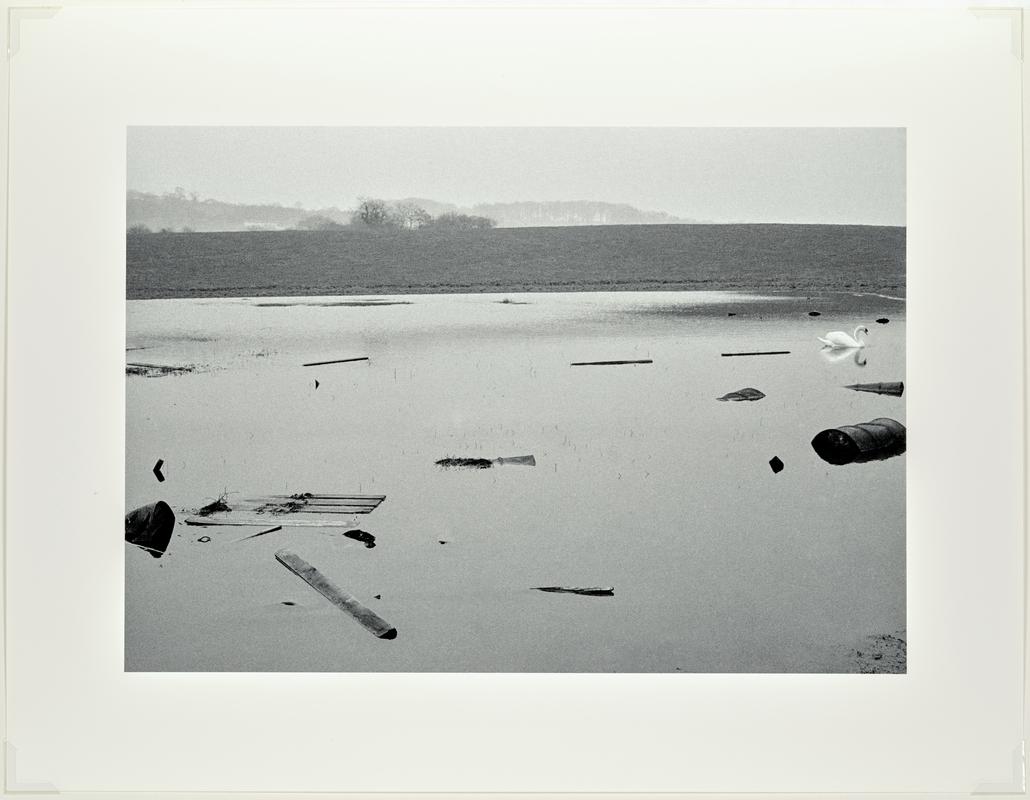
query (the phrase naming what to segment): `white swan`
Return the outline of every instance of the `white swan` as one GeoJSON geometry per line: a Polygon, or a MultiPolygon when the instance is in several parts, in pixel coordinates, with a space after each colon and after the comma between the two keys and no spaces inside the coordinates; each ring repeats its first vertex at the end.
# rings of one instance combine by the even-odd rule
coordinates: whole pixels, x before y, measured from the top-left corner
{"type": "Polygon", "coordinates": [[[864,326],[855,327],[854,336],[850,336],[846,333],[841,331],[835,331],[827,333],[825,337],[816,337],[826,346],[832,348],[861,348],[865,346],[865,342],[859,339],[860,334],[868,335],[868,328],[864,326]]]}

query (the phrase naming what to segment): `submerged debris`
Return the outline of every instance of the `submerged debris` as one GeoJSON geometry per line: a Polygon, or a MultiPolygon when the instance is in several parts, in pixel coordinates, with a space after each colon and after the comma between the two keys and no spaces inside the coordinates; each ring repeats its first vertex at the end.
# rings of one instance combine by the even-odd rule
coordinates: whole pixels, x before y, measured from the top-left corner
{"type": "Polygon", "coordinates": [[[614,596],[614,587],[571,587],[554,586],[550,587],[530,587],[533,589],[539,591],[555,593],[568,593],[591,596],[614,596]]]}
{"type": "Polygon", "coordinates": [[[877,418],[870,422],[838,427],[822,431],[813,438],[811,445],[821,459],[831,464],[842,465],[887,459],[904,453],[906,448],[906,428],[901,422],[888,418],[877,418]]]}
{"type": "Polygon", "coordinates": [[[719,401],[757,401],[767,396],[759,390],[748,387],[727,394],[718,398],[719,401]]]}
{"type": "Polygon", "coordinates": [[[175,523],[175,515],[171,508],[163,501],[159,501],[134,509],[125,516],[125,541],[148,551],[155,558],[161,558],[168,548],[175,523]]]}
{"type": "Polygon", "coordinates": [[[200,543],[207,543],[211,541],[210,537],[205,535],[198,538],[196,541],[200,543]]]}
{"type": "Polygon", "coordinates": [[[363,605],[355,598],[333,584],[313,566],[291,551],[284,549],[275,553],[276,560],[304,581],[339,609],[347,613],[378,638],[390,640],[397,638],[397,629],[363,605]]]}
{"type": "Polygon", "coordinates": [[[200,508],[195,512],[197,516],[206,517],[219,512],[230,512],[231,510],[227,503],[227,493],[223,493],[218,499],[200,508]]]}
{"type": "Polygon", "coordinates": [[[344,536],[351,539],[358,541],[365,544],[366,548],[373,548],[376,546],[375,541],[375,537],[369,533],[358,529],[354,530],[344,531],[344,536]]]}
{"type": "Polygon", "coordinates": [[[461,457],[447,457],[436,461],[435,464],[445,469],[486,469],[496,465],[501,466],[507,465],[536,466],[535,456],[531,455],[512,457],[500,457],[492,459],[461,457]]]}
{"type": "Polygon", "coordinates": [[[769,464],[774,474],[777,474],[783,470],[785,466],[781,459],[775,455],[769,462],[769,464]]]}
{"type": "Polygon", "coordinates": [[[157,377],[190,373],[197,371],[197,367],[193,365],[177,366],[142,363],[126,362],[126,375],[149,377],[157,377]]]}
{"type": "Polygon", "coordinates": [[[306,492],[289,495],[273,495],[260,498],[235,501],[232,510],[224,502],[224,496],[185,520],[186,525],[205,525],[212,526],[225,525],[266,527],[278,518],[289,516],[289,521],[282,523],[293,527],[341,527],[340,516],[372,513],[386,498],[381,495],[371,495],[315,494],[306,492]]]}
{"type": "Polygon", "coordinates": [[[867,637],[861,649],[852,649],[851,656],[853,663],[858,667],[857,672],[865,674],[904,674],[907,670],[907,641],[906,632],[902,630],[894,633],[867,637]]]}
{"type": "Polygon", "coordinates": [[[903,395],[904,389],[904,382],[881,382],[879,383],[868,383],[848,385],[844,387],[856,391],[890,395],[899,397],[903,395]]]}

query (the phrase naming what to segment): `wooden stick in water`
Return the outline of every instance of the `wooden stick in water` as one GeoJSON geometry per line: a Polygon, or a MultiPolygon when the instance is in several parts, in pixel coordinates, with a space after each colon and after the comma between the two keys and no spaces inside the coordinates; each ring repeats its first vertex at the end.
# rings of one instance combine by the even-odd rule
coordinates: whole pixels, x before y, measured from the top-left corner
{"type": "Polygon", "coordinates": [[[720,354],[724,357],[741,356],[779,355],[780,354],[790,354],[791,351],[760,351],[758,352],[725,353],[720,354]]]}
{"type": "Polygon", "coordinates": [[[570,366],[603,365],[615,365],[638,364],[650,364],[654,361],[650,359],[643,359],[641,360],[620,360],[606,361],[584,362],[572,362],[570,366]]]}
{"type": "Polygon", "coordinates": [[[263,531],[243,537],[239,539],[234,542],[240,542],[245,540],[254,538],[270,533],[282,530],[282,526],[279,525],[263,531]]]}
{"type": "Polygon", "coordinates": [[[314,567],[291,551],[284,549],[275,553],[275,558],[284,566],[307,583],[339,609],[349,614],[364,627],[380,639],[394,639],[397,635],[396,629],[372,611],[363,605],[355,598],[334,585],[314,567]]]}
{"type": "Polygon", "coordinates": [[[349,358],[326,361],[305,363],[306,364],[301,365],[305,367],[345,363],[360,361],[368,361],[369,357],[352,357],[354,358],[349,358]]]}

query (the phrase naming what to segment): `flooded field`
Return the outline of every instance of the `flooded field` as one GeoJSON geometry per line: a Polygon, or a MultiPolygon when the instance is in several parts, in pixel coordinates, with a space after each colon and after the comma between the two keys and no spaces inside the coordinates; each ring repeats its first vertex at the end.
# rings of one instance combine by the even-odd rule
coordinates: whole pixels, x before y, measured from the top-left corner
{"type": "Polygon", "coordinates": [[[644,292],[637,293],[410,295],[394,297],[129,300],[126,361],[143,366],[127,377],[126,510],[164,499],[180,519],[163,558],[126,544],[126,670],[729,672],[861,671],[851,650],[905,628],[905,456],[837,467],[818,458],[809,442],[823,429],[889,417],[906,424],[904,396],[847,390],[845,385],[905,380],[904,300],[883,296],[849,304],[829,295],[804,299],[722,293],[644,292]],[[302,493],[386,495],[373,513],[345,517],[346,524],[374,536],[374,546],[340,528],[290,528],[243,540],[259,528],[183,526],[182,520],[208,502],[302,493]],[[275,559],[287,547],[396,628],[392,641],[374,638],[275,559]],[[825,353],[816,337],[861,325],[871,329],[866,349],[825,353]],[[611,595],[534,591],[534,587],[612,587],[611,595]],[[745,387],[759,390],[738,402],[718,400],[745,387]],[[468,469],[436,464],[445,459],[476,459],[468,469]],[[781,355],[723,357],[724,353],[783,351],[781,355]],[[368,361],[301,366],[362,356],[368,361]],[[160,484],[152,469],[163,461],[160,484]]]}

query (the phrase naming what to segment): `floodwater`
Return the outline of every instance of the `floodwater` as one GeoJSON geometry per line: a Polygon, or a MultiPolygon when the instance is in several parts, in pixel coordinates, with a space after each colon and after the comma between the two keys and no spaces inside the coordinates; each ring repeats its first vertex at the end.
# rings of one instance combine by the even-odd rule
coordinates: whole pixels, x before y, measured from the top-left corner
{"type": "Polygon", "coordinates": [[[835,467],[818,459],[809,441],[825,428],[888,416],[905,423],[905,398],[847,391],[846,383],[904,380],[904,302],[882,299],[886,326],[849,312],[809,317],[795,301],[719,293],[579,293],[490,295],[404,296],[405,304],[334,304],[334,298],[129,301],[126,361],[199,367],[194,374],[127,378],[126,511],[162,498],[180,519],[163,559],[126,544],[125,666],[132,671],[818,672],[858,670],[847,654],[862,638],[905,628],[905,458],[835,467]],[[291,528],[239,542],[255,528],[184,526],[181,519],[225,492],[229,499],[300,492],[383,494],[386,502],[349,523],[375,536],[374,549],[330,529],[291,528]],[[286,546],[398,628],[395,641],[378,640],[274,560],[286,546]],[[872,331],[864,354],[827,358],[815,336],[862,324],[872,331]],[[483,469],[442,469],[433,462],[446,457],[496,458],[533,455],[537,466],[506,465],[483,469]],[[614,586],[612,597],[537,592],[535,586],[614,586]],[[718,402],[716,398],[749,386],[767,395],[757,402],[718,402]],[[570,362],[643,359],[651,364],[572,367],[570,362]],[[726,358],[721,352],[789,350],[789,355],[726,358]],[[312,367],[302,363],[359,356],[370,361],[312,367]],[[160,457],[166,481],[158,483],[151,469],[160,457]],[[776,475],[768,464],[775,455],[786,467],[776,475]]]}

